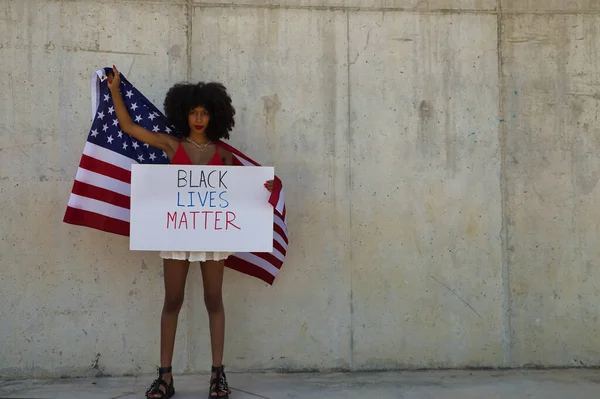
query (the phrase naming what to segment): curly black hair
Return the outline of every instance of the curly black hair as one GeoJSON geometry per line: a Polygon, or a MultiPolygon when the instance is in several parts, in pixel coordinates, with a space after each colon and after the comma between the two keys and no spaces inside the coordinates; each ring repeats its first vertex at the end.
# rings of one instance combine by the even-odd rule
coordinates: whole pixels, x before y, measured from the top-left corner
{"type": "Polygon", "coordinates": [[[215,82],[206,83],[200,82],[195,84],[187,83],[177,83],[169,89],[165,97],[164,104],[165,115],[170,122],[176,129],[178,133],[184,137],[188,137],[190,133],[190,128],[188,122],[188,117],[189,111],[199,106],[201,106],[209,112],[210,118],[206,131],[207,138],[213,141],[224,139],[229,139],[229,133],[235,125],[234,115],[236,111],[232,105],[232,101],[225,87],[221,83],[215,82]]]}

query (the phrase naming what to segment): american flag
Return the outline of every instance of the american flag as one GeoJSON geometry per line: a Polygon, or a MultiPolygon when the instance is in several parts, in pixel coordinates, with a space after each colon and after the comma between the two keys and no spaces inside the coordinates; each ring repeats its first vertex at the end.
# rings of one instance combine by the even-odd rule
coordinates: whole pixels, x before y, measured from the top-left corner
{"type": "MultiPolygon", "coordinates": [[[[129,236],[130,194],[131,164],[168,164],[169,160],[165,152],[134,139],[120,129],[107,84],[107,74],[112,68],[103,68],[94,73],[92,81],[92,96],[93,122],[86,141],[63,221],[70,224],[89,227],[116,234],[129,236]]],[[[274,250],[270,253],[237,253],[229,257],[225,263],[227,267],[262,280],[272,285],[285,259],[288,242],[286,212],[283,187],[280,179],[275,176],[274,187],[269,201],[274,208],[273,241],[274,250]]],[[[136,123],[152,131],[175,135],[175,129],[168,121],[164,115],[121,74],[121,90],[125,104],[136,123]]],[[[260,166],[259,164],[228,144],[219,141],[219,145],[232,153],[235,166],[260,166]]]]}

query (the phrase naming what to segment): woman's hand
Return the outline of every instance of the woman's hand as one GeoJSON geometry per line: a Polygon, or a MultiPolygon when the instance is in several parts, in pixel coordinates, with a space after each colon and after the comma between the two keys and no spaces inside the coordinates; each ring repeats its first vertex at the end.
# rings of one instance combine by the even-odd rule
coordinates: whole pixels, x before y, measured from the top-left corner
{"type": "Polygon", "coordinates": [[[113,90],[118,90],[120,83],[121,82],[119,73],[116,68],[117,67],[113,65],[113,71],[108,73],[108,86],[112,93],[113,90]]]}
{"type": "Polygon", "coordinates": [[[274,181],[272,180],[268,180],[270,181],[265,182],[264,187],[270,192],[272,192],[273,188],[273,185],[274,181]]]}

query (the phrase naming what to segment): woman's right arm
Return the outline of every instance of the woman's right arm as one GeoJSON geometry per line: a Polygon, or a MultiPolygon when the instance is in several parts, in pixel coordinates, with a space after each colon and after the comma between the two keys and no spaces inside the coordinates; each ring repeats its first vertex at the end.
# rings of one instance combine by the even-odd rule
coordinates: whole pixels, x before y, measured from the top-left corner
{"type": "Polygon", "coordinates": [[[154,147],[165,151],[170,157],[175,153],[177,145],[177,139],[166,134],[162,133],[152,132],[135,123],[131,117],[125,105],[121,95],[119,87],[120,83],[120,76],[115,66],[113,66],[113,74],[109,73],[108,82],[108,86],[111,93],[114,105],[115,111],[121,130],[136,139],[154,147]]]}

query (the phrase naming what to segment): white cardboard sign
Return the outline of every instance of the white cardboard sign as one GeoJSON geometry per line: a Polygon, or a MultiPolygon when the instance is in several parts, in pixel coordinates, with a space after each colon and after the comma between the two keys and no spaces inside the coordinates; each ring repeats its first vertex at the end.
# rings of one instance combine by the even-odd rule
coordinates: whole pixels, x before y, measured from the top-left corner
{"type": "Polygon", "coordinates": [[[273,252],[273,208],[268,201],[270,194],[264,186],[265,181],[274,179],[274,167],[232,166],[167,165],[145,165],[133,164],[131,177],[130,250],[169,251],[267,252],[273,252]]]}

